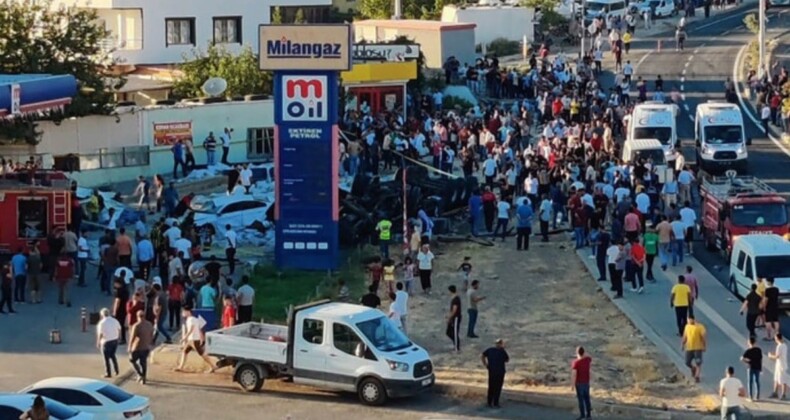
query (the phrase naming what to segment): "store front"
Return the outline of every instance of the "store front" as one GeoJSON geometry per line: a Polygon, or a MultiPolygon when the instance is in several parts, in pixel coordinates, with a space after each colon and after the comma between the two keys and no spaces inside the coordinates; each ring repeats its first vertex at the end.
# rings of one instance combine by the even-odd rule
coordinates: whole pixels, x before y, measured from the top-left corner
{"type": "Polygon", "coordinates": [[[364,113],[377,114],[383,112],[393,112],[398,111],[405,117],[407,112],[406,107],[407,92],[406,88],[407,82],[417,77],[416,62],[411,62],[398,62],[376,63],[354,64],[352,70],[341,74],[343,85],[347,94],[347,101],[346,110],[354,110],[364,113]]]}

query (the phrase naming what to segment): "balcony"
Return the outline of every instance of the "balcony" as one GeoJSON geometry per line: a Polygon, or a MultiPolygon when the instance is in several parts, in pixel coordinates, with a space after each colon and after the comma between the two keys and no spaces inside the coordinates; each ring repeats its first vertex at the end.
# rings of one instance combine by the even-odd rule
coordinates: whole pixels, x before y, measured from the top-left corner
{"type": "Polygon", "coordinates": [[[103,52],[120,51],[126,51],[141,50],[143,47],[143,39],[118,39],[114,37],[110,37],[99,42],[103,52]]]}

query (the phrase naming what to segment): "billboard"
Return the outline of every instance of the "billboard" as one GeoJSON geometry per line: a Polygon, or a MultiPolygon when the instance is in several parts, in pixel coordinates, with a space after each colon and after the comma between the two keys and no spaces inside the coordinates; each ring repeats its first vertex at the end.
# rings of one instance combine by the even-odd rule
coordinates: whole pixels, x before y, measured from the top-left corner
{"type": "Polygon", "coordinates": [[[275,247],[275,261],[279,267],[307,269],[335,269],[338,261],[338,147],[337,128],[338,72],[281,72],[277,71],[274,82],[275,112],[275,178],[276,182],[275,215],[276,224],[275,247]]]}
{"type": "Polygon", "coordinates": [[[259,57],[261,70],[302,70],[343,71],[350,70],[352,66],[351,37],[351,26],[346,24],[312,24],[308,25],[259,25],[259,57]]]}
{"type": "Polygon", "coordinates": [[[16,115],[21,113],[21,85],[17,84],[11,84],[11,114],[16,115]]]}
{"type": "Polygon", "coordinates": [[[153,123],[153,128],[154,146],[170,146],[177,142],[177,140],[182,140],[192,139],[192,124],[190,120],[185,122],[153,123]]]}
{"type": "Polygon", "coordinates": [[[401,61],[418,60],[420,53],[420,46],[417,44],[354,44],[352,52],[353,61],[360,61],[403,62],[401,61]]]}

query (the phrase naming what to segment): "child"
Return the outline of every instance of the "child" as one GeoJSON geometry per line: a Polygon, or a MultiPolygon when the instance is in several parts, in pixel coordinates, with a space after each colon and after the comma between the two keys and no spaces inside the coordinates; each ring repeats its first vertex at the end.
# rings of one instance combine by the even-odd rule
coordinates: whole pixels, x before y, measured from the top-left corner
{"type": "Polygon", "coordinates": [[[233,303],[233,299],[229,295],[225,295],[223,299],[224,309],[223,307],[222,322],[222,328],[228,328],[234,326],[236,321],[236,309],[233,303]]]}
{"type": "Polygon", "coordinates": [[[375,257],[372,263],[368,267],[370,275],[371,281],[371,285],[375,285],[376,292],[378,292],[379,285],[382,277],[383,271],[382,261],[380,257],[375,257]]]}
{"type": "Polygon", "coordinates": [[[394,283],[395,285],[395,271],[396,267],[394,262],[392,259],[388,259],[384,262],[383,271],[383,276],[386,286],[388,294],[389,295],[393,294],[395,290],[394,283]]]}
{"type": "Polygon", "coordinates": [[[412,294],[412,286],[414,278],[414,275],[416,267],[412,260],[412,258],[407,256],[404,261],[403,265],[404,279],[404,284],[407,292],[410,297],[412,294]]]}
{"type": "Polygon", "coordinates": [[[469,282],[470,276],[471,278],[472,266],[470,262],[472,258],[466,256],[461,264],[458,269],[461,273],[463,284],[463,288],[464,294],[468,288],[469,282]]]}

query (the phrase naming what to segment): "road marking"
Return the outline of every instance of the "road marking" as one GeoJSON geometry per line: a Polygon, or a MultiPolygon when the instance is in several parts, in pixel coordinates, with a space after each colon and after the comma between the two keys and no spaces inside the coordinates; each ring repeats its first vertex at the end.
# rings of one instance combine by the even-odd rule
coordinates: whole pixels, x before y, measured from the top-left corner
{"type": "MultiPolygon", "coordinates": [[[[693,53],[693,54],[697,54],[699,52],[699,48],[698,48],[694,50],[693,53]]],[[[703,45],[704,47],[704,44],[703,45]]]]}
{"type": "MultiPolygon", "coordinates": [[[[744,112],[760,131],[762,132],[762,124],[746,104],[744,100],[740,89],[736,89],[736,93],[741,107],[744,112]]],[[[736,81],[740,80],[738,76],[738,67],[741,62],[742,57],[749,45],[744,45],[739,51],[736,57],[732,72],[732,80],[736,81]]],[[[790,157],[790,151],[782,144],[781,140],[774,137],[769,133],[765,133],[767,138],[773,142],[783,153],[790,157]]]]}
{"type": "Polygon", "coordinates": [[[691,32],[695,32],[706,28],[709,27],[720,24],[723,21],[729,20],[735,18],[739,18],[743,19],[743,15],[745,15],[747,11],[743,11],[742,13],[736,13],[706,24],[695,28],[693,28],[691,32]]]}

